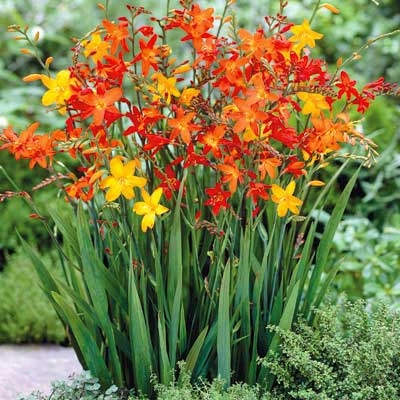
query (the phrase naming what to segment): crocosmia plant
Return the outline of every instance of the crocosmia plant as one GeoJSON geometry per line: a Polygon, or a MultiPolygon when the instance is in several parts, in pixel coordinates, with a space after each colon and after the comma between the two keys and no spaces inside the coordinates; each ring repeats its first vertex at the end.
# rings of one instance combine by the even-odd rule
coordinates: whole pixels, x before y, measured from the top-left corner
{"type": "MultiPolygon", "coordinates": [[[[342,216],[356,178],[352,177],[335,200],[325,231],[316,236],[316,214],[323,206],[332,184],[349,162],[371,163],[376,155],[373,144],[360,130],[360,119],[378,94],[398,94],[397,86],[380,79],[360,87],[344,68],[358,53],[328,68],[324,60],[313,55],[315,45],[324,35],[311,29],[311,21],[289,21],[285,16],[286,2],[281,1],[278,15],[261,18],[254,30],[239,28],[228,0],[221,16],[216,16],[214,10],[188,0],[181,0],[178,8],[170,9],[159,19],[143,8],[127,5],[127,14],[115,20],[103,19],[95,29],[73,44],[70,65],[61,71],[52,70],[52,58],[39,60],[45,71],[25,76],[24,82],[41,81],[43,88],[42,105],[64,117],[64,124],[44,133],[37,122],[18,133],[10,126],[1,133],[1,148],[9,151],[18,159],[29,159],[29,168],[47,168],[50,177],[34,188],[42,190],[55,183],[65,199],[64,205],[33,213],[47,225],[58,246],[65,279],[56,278],[26,242],[43,287],[70,334],[71,341],[84,368],[90,369],[106,387],[110,383],[152,394],[152,374],[162,383],[171,382],[181,361],[193,379],[221,377],[226,385],[239,381],[270,388],[275,378],[261,360],[279,349],[279,339],[268,326],[290,329],[299,314],[313,321],[313,308],[319,305],[337,269],[326,262],[335,230],[342,216]]],[[[28,189],[3,193],[2,199],[20,194],[32,203],[28,189]]],[[[10,29],[34,45],[23,29],[14,25],[10,29]]],[[[339,12],[333,5],[320,5],[334,13],[339,12]]],[[[39,54],[26,48],[28,54],[39,54]]]]}

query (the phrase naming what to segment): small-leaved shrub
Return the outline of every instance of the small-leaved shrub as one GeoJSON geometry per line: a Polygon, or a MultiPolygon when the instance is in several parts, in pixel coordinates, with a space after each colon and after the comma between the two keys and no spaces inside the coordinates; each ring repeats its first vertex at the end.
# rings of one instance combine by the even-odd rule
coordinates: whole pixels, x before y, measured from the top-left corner
{"type": "Polygon", "coordinates": [[[372,311],[367,311],[364,302],[358,301],[354,303],[345,302],[340,306],[330,306],[317,312],[318,318],[314,328],[300,322],[292,333],[278,328],[272,328],[278,333],[281,340],[281,353],[262,361],[267,364],[276,377],[273,399],[286,400],[296,399],[313,400],[400,400],[400,329],[399,316],[382,303],[372,311]]]}
{"type": "MultiPolygon", "coordinates": [[[[38,279],[30,261],[21,251],[11,255],[3,272],[0,272],[0,343],[20,343],[33,342],[38,343],[42,342],[55,343],[60,343],[66,340],[65,331],[54,310],[39,286],[38,279]]],[[[53,258],[50,254],[44,257],[44,262],[55,264],[54,260],[55,256],[53,252],[53,258]]]]}

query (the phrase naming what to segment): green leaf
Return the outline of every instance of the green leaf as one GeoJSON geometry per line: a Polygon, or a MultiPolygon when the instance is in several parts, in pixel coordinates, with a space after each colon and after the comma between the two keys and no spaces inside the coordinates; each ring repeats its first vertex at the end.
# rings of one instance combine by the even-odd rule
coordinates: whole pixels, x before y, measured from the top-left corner
{"type": "Polygon", "coordinates": [[[165,333],[165,329],[161,321],[160,316],[158,319],[158,328],[160,352],[160,361],[159,359],[160,367],[160,383],[167,385],[171,382],[172,378],[172,370],[167,351],[165,333]]]}
{"type": "Polygon", "coordinates": [[[206,326],[201,332],[195,341],[190,350],[186,358],[185,363],[188,371],[192,372],[194,369],[196,364],[202,347],[208,331],[208,326],[206,326]]]}
{"type": "MultiPolygon", "coordinates": [[[[312,307],[315,303],[318,289],[320,286],[321,277],[327,263],[329,253],[333,243],[333,237],[341,220],[346,207],[353,188],[358,176],[359,171],[361,167],[360,167],[348,182],[338,199],[336,205],[333,210],[330,218],[326,225],[319,244],[316,255],[316,262],[311,276],[304,306],[303,313],[306,318],[311,318],[311,311],[312,307]]],[[[320,292],[319,296],[324,295],[324,293],[320,292]]]]}
{"type": "Polygon", "coordinates": [[[86,364],[94,376],[98,377],[102,384],[108,387],[112,384],[112,379],[99,348],[94,337],[92,336],[92,332],[88,329],[76,314],[75,312],[62,296],[57,293],[53,292],[52,295],[55,301],[62,310],[68,321],[68,323],[79,346],[86,364]]]}
{"type": "Polygon", "coordinates": [[[151,328],[147,326],[145,319],[141,302],[139,297],[133,270],[130,268],[129,275],[129,291],[128,295],[129,303],[129,333],[134,365],[134,372],[136,388],[146,394],[150,394],[151,390],[150,381],[151,372],[153,368],[151,357],[153,351],[150,340],[150,332],[147,330],[151,328]]]}
{"type": "Polygon", "coordinates": [[[106,281],[99,271],[105,268],[93,244],[88,222],[88,216],[85,212],[81,203],[78,205],[77,220],[77,227],[76,232],[78,240],[84,279],[89,291],[92,303],[105,335],[107,339],[107,343],[109,352],[109,367],[113,373],[114,383],[118,386],[122,387],[124,383],[122,375],[122,367],[117,350],[112,324],[108,312],[109,305],[107,295],[105,288],[106,281]]]}
{"type": "Polygon", "coordinates": [[[172,222],[170,229],[168,255],[168,263],[167,267],[168,273],[167,302],[169,306],[169,312],[170,318],[168,322],[169,336],[169,353],[171,365],[175,365],[177,361],[177,353],[178,335],[180,327],[182,300],[182,284],[183,276],[182,243],[181,220],[180,212],[183,189],[184,178],[182,181],[176,205],[174,210],[172,222]]]}
{"type": "MultiPolygon", "coordinates": [[[[291,328],[295,312],[299,288],[299,281],[294,286],[292,290],[289,294],[278,325],[281,330],[290,330],[291,328]]],[[[260,372],[259,380],[257,381],[261,382],[265,380],[267,389],[270,389],[275,379],[273,375],[267,371],[265,367],[263,367],[260,372]]],[[[280,337],[275,333],[270,344],[267,355],[279,352],[280,337]]]]}
{"type": "Polygon", "coordinates": [[[231,341],[230,318],[229,314],[230,304],[230,263],[228,262],[225,267],[222,279],[220,293],[218,308],[217,333],[217,346],[218,368],[218,375],[224,382],[225,387],[230,387],[231,363],[231,341]]]}

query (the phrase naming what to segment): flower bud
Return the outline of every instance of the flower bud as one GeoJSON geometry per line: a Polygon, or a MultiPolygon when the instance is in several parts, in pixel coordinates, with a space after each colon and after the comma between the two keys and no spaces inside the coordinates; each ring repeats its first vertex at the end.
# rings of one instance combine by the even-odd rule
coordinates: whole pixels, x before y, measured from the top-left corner
{"type": "Polygon", "coordinates": [[[340,12],[340,10],[331,4],[327,3],[325,3],[320,6],[322,8],[323,8],[327,9],[333,13],[335,14],[339,14],[340,12]]]}

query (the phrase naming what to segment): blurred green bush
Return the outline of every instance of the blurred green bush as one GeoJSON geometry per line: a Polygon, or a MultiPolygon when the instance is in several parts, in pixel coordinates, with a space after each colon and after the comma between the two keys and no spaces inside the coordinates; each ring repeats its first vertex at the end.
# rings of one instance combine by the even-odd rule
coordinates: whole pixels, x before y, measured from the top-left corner
{"type": "MultiPolygon", "coordinates": [[[[10,257],[4,270],[0,275],[0,343],[28,343],[32,342],[39,343],[62,343],[66,342],[66,333],[53,308],[41,289],[35,271],[28,258],[19,251],[10,257]]],[[[47,254],[44,261],[50,265],[55,269],[57,268],[57,254],[55,252],[47,254]]]]}

